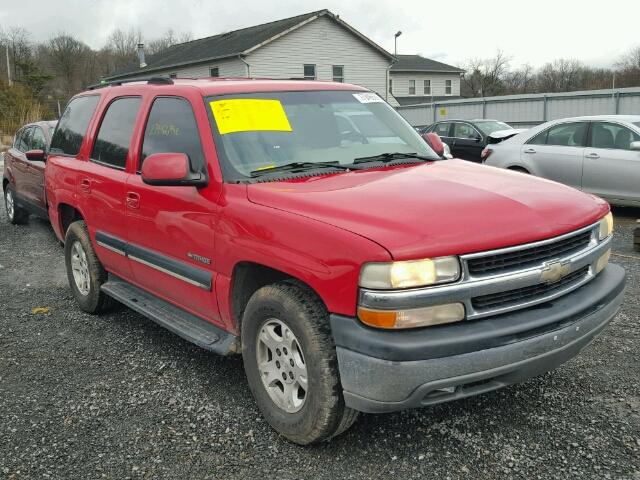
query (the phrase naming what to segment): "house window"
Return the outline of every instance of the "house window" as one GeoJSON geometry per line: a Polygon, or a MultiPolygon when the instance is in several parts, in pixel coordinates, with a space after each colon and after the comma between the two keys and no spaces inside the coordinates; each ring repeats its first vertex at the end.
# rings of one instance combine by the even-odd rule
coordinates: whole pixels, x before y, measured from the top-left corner
{"type": "Polygon", "coordinates": [[[393,94],[393,81],[390,77],[389,79],[389,93],[392,94],[393,94]]]}
{"type": "Polygon", "coordinates": [[[315,80],[316,78],[316,65],[314,64],[305,64],[303,74],[304,72],[304,79],[307,80],[315,80]]]}
{"type": "Polygon", "coordinates": [[[210,70],[210,77],[219,77],[219,67],[211,67],[210,70]]]}
{"type": "Polygon", "coordinates": [[[424,94],[427,95],[431,95],[431,81],[429,80],[424,80],[424,94]]]}
{"type": "Polygon", "coordinates": [[[446,80],[445,83],[445,94],[447,95],[451,95],[452,93],[452,80],[446,80]]]}
{"type": "Polygon", "coordinates": [[[415,95],[416,93],[416,80],[409,80],[409,95],[415,95]]]}
{"type": "Polygon", "coordinates": [[[344,81],[344,66],[337,65],[333,65],[333,81],[343,83],[344,81]]]}

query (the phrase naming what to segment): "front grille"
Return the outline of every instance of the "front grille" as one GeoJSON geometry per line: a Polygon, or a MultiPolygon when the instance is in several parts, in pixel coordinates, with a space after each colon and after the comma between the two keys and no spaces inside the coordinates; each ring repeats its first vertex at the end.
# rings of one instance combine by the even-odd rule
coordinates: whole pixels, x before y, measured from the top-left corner
{"type": "Polygon", "coordinates": [[[531,300],[534,300],[548,296],[561,289],[572,284],[580,281],[588,274],[589,265],[573,272],[556,282],[552,283],[543,283],[535,285],[482,296],[476,297],[472,299],[472,304],[475,309],[480,310],[503,308],[526,303],[531,300]]]}
{"type": "Polygon", "coordinates": [[[467,260],[468,270],[471,275],[483,275],[503,272],[514,269],[522,269],[537,265],[543,262],[571,254],[585,248],[589,243],[591,239],[592,231],[588,230],[573,236],[554,242],[518,250],[475,258],[471,258],[467,260]]]}

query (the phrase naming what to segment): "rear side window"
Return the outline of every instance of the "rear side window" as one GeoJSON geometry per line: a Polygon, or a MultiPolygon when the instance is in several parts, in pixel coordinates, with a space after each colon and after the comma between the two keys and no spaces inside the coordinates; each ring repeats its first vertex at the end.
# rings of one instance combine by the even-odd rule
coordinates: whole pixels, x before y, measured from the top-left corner
{"type": "Polygon", "coordinates": [[[124,169],[135,122],[136,117],[140,106],[141,99],[138,97],[127,97],[117,99],[110,104],[105,114],[99,129],[93,149],[90,157],[92,161],[120,169],[124,169]]]}
{"type": "Polygon", "coordinates": [[[576,122],[556,125],[539,134],[529,141],[528,144],[577,147],[582,147],[586,146],[586,135],[588,126],[588,122],[576,122]]]}
{"type": "Polygon", "coordinates": [[[74,156],[78,154],[89,124],[99,100],[99,95],[91,95],[75,98],[69,103],[60,120],[53,136],[51,143],[51,152],[55,154],[64,154],[74,156]]]}
{"type": "Polygon", "coordinates": [[[440,123],[442,124],[437,124],[433,130],[436,133],[440,136],[443,137],[443,136],[448,137],[449,135],[450,124],[448,123],[440,123]]]}
{"type": "Polygon", "coordinates": [[[160,97],[155,100],[151,108],[145,131],[142,152],[139,169],[141,169],[145,158],[156,153],[183,153],[187,155],[190,161],[191,168],[195,171],[202,171],[205,165],[198,128],[192,108],[189,102],[183,99],[174,97],[160,97]]]}

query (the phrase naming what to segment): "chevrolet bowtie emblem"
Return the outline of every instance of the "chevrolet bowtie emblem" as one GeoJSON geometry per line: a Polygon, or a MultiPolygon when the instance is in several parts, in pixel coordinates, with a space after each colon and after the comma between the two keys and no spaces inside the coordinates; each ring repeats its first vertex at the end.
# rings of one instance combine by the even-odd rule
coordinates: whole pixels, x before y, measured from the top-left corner
{"type": "Polygon", "coordinates": [[[554,283],[560,280],[566,276],[571,273],[570,263],[563,263],[558,261],[546,264],[542,271],[541,276],[541,281],[548,283],[554,283]]]}

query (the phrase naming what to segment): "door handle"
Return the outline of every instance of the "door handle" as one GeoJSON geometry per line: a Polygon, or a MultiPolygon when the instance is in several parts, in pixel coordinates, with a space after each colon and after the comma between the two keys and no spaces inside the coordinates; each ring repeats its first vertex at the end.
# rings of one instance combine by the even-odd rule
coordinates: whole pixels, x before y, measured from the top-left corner
{"type": "Polygon", "coordinates": [[[88,179],[82,179],[80,183],[80,187],[82,191],[86,193],[90,193],[91,191],[91,181],[88,179]]]}
{"type": "Polygon", "coordinates": [[[584,156],[588,158],[595,159],[600,158],[600,155],[596,153],[589,153],[584,156]]]}
{"type": "Polygon", "coordinates": [[[126,204],[128,208],[134,209],[138,209],[139,207],[140,196],[138,193],[134,192],[127,192],[126,195],[126,204]]]}
{"type": "Polygon", "coordinates": [[[526,148],[528,149],[524,150],[524,153],[531,154],[537,153],[536,152],[536,150],[532,148],[526,148]]]}

